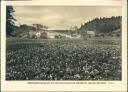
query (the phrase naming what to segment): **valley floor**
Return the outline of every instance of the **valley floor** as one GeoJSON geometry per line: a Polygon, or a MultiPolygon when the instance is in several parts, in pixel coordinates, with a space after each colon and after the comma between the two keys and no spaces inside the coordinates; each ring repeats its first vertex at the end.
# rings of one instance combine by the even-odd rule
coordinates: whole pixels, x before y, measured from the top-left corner
{"type": "Polygon", "coordinates": [[[81,39],[47,39],[43,40],[39,39],[22,39],[10,38],[12,39],[7,39],[6,60],[6,80],[121,80],[121,48],[120,43],[122,42],[118,39],[109,39],[103,38],[105,39],[98,38],[85,40],[81,39]]]}

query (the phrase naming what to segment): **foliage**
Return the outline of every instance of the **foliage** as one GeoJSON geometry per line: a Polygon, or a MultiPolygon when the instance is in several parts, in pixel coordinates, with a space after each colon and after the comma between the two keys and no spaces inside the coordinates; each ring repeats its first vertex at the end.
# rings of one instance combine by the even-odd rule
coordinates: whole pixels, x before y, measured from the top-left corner
{"type": "Polygon", "coordinates": [[[12,6],[6,6],[6,34],[7,36],[11,36],[13,34],[11,34],[14,30],[14,21],[16,21],[16,20],[13,16],[13,14],[14,10],[12,6]]]}
{"type": "Polygon", "coordinates": [[[19,26],[14,26],[14,32],[13,30],[12,35],[15,37],[19,37],[23,34],[27,35],[29,31],[35,31],[36,29],[32,26],[24,24],[23,24],[19,26]]]}
{"type": "Polygon", "coordinates": [[[46,32],[45,31],[41,33],[41,37],[39,38],[45,39],[49,38],[48,37],[46,32]]]}
{"type": "MultiPolygon", "coordinates": [[[[40,36],[43,38],[44,34],[45,36],[44,38],[46,38],[46,35],[47,36],[45,31],[48,30],[48,26],[40,24],[33,24],[32,26],[25,24],[23,24],[19,26],[14,26],[14,31],[12,33],[15,37],[19,37],[24,34],[24,35],[29,35],[29,32],[33,31],[31,32],[35,31],[39,32],[37,31],[44,31],[42,33],[45,33],[41,35],[43,36],[40,36]]],[[[31,38],[36,38],[34,36],[31,38]]],[[[28,36],[28,37],[29,37],[30,36],[28,36]]]]}
{"type": "Polygon", "coordinates": [[[121,16],[114,17],[114,16],[110,18],[104,18],[106,17],[100,18],[96,18],[90,21],[89,21],[86,23],[82,25],[81,25],[80,29],[79,29],[81,33],[83,33],[87,31],[87,30],[92,31],[96,31],[96,33],[112,33],[113,31],[121,28],[121,16]]]}
{"type": "MultiPolygon", "coordinates": [[[[102,43],[99,46],[99,43],[93,44],[90,45],[89,42],[84,41],[80,40],[29,40],[26,39],[22,40],[15,40],[9,41],[7,43],[6,65],[7,66],[6,71],[6,79],[9,80],[121,80],[121,58],[120,49],[119,45],[112,45],[110,41],[107,42],[107,45],[102,43]]],[[[105,42],[107,41],[102,41],[105,42]]]]}
{"type": "Polygon", "coordinates": [[[40,30],[45,31],[48,29],[48,26],[40,24],[33,24],[33,25],[36,29],[36,31],[42,31],[40,30]]]}

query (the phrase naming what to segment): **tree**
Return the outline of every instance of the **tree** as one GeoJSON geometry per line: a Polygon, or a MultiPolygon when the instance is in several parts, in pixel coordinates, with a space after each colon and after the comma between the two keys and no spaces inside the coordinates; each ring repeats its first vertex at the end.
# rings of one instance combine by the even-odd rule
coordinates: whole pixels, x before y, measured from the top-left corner
{"type": "Polygon", "coordinates": [[[40,24],[33,24],[34,28],[35,26],[36,31],[39,31],[37,32],[41,31],[43,32],[40,32],[41,34],[40,38],[45,39],[47,39],[47,35],[46,30],[48,30],[48,26],[40,24]]]}
{"type": "Polygon", "coordinates": [[[45,33],[46,29],[47,31],[49,27],[44,25],[43,26],[43,30],[45,33]]]}
{"type": "Polygon", "coordinates": [[[36,31],[40,31],[43,26],[44,25],[38,24],[33,24],[34,28],[35,26],[36,31]]]}
{"type": "Polygon", "coordinates": [[[72,37],[74,30],[74,28],[71,26],[69,30],[70,30],[70,34],[72,37]]]}
{"type": "Polygon", "coordinates": [[[77,26],[74,26],[75,31],[78,36],[80,33],[80,31],[79,31],[77,26]]]}
{"type": "Polygon", "coordinates": [[[33,24],[33,25],[36,29],[36,31],[44,31],[45,33],[46,29],[47,31],[49,27],[45,25],[39,24],[33,24]]]}
{"type": "Polygon", "coordinates": [[[113,16],[109,18],[104,17],[102,18],[96,18],[92,20],[87,22],[84,24],[82,24],[79,30],[80,30],[81,34],[86,33],[87,30],[91,30],[94,31],[99,34],[99,33],[110,34],[115,30],[122,28],[121,27],[121,16],[116,16],[118,17],[113,16]]]}
{"type": "Polygon", "coordinates": [[[14,24],[15,26],[14,21],[16,21],[16,20],[13,16],[13,14],[14,10],[12,6],[7,6],[6,9],[6,35],[8,36],[12,36],[12,34],[11,34],[14,30],[14,24]]]}

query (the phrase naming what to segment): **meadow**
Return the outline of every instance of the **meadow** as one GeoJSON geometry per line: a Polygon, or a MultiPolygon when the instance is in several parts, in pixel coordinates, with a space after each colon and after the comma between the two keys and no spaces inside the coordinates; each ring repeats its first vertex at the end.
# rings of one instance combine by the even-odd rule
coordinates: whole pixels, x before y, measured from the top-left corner
{"type": "Polygon", "coordinates": [[[121,80],[121,53],[120,40],[114,39],[113,40],[109,39],[92,39],[88,40],[78,39],[47,39],[43,40],[37,39],[22,39],[10,38],[12,39],[7,39],[6,54],[6,80],[121,80]]]}

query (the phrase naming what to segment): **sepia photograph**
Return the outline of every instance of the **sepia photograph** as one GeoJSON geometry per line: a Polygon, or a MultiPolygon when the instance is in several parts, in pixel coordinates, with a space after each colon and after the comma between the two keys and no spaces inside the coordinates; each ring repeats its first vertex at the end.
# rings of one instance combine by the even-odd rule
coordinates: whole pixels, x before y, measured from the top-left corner
{"type": "Polygon", "coordinates": [[[122,64],[121,45],[122,39],[121,41],[122,27],[122,6],[15,6],[7,5],[6,8],[6,81],[15,80],[70,80],[77,81],[75,80],[87,81],[89,80],[112,81],[116,80],[121,81],[122,79],[122,64]]]}
{"type": "Polygon", "coordinates": [[[4,92],[69,92],[127,92],[127,0],[1,0],[1,30],[0,34],[1,38],[1,61],[0,59],[1,67],[1,91],[4,92]]]}

